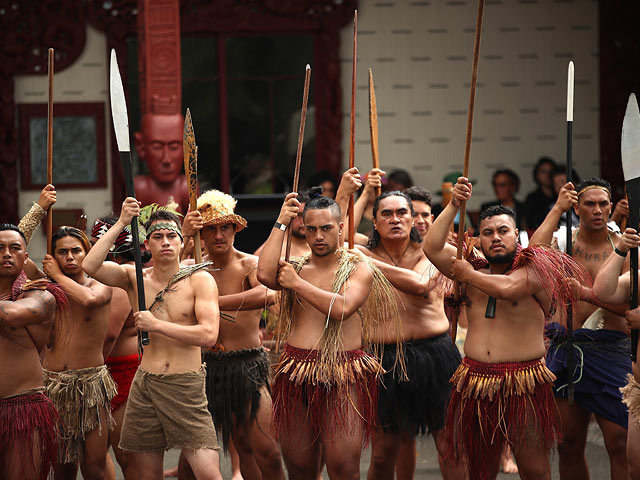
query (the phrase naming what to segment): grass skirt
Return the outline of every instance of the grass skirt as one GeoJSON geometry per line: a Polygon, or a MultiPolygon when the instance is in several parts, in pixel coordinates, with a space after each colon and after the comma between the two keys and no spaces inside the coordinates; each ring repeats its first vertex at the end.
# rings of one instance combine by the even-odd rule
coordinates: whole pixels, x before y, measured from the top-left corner
{"type": "Polygon", "coordinates": [[[461,361],[460,353],[446,333],[436,337],[405,342],[404,347],[407,381],[399,370],[396,360],[396,344],[384,345],[381,363],[386,373],[382,376],[378,402],[378,415],[381,427],[386,431],[411,433],[415,435],[436,432],[444,427],[445,414],[451,393],[450,379],[461,361]]]}
{"type": "Polygon", "coordinates": [[[111,399],[117,394],[117,388],[105,365],[103,366],[57,372],[43,370],[46,393],[60,414],[61,419],[59,459],[61,463],[83,462],[85,433],[97,429],[101,429],[104,421],[111,430],[114,422],[111,415],[110,404],[111,399]]]}
{"type": "Polygon", "coordinates": [[[209,410],[212,415],[217,432],[222,438],[225,451],[227,450],[229,440],[235,426],[240,426],[255,419],[259,407],[262,387],[266,386],[269,391],[269,381],[270,365],[263,348],[262,347],[226,352],[213,352],[208,350],[203,352],[203,360],[206,365],[206,390],[209,410]],[[248,403],[250,406],[249,418],[246,417],[248,403]]]}
{"type": "Polygon", "coordinates": [[[623,403],[627,406],[630,413],[636,426],[640,427],[640,383],[637,382],[632,374],[628,374],[627,378],[628,382],[626,386],[621,388],[622,398],[623,403]]]}
{"type": "Polygon", "coordinates": [[[58,447],[58,440],[57,436],[59,418],[55,408],[51,402],[41,391],[36,390],[0,399],[0,471],[8,466],[6,462],[10,461],[6,456],[11,449],[18,454],[13,460],[13,466],[23,470],[16,472],[18,478],[30,478],[29,472],[39,471],[38,480],[43,480],[47,478],[53,466],[57,463],[58,447]],[[37,448],[39,465],[35,467],[34,448],[37,448]]]}
{"type": "Polygon", "coordinates": [[[331,437],[342,432],[352,432],[356,426],[353,421],[352,408],[356,411],[357,419],[364,431],[363,448],[367,445],[374,430],[377,410],[378,378],[382,369],[376,358],[361,350],[340,351],[338,367],[332,371],[327,371],[318,360],[318,351],[301,349],[285,344],[279,362],[274,365],[273,396],[273,415],[276,434],[291,439],[300,420],[291,418],[291,413],[300,402],[307,407],[305,423],[310,423],[315,432],[331,437]]]}
{"type": "Polygon", "coordinates": [[[473,478],[486,479],[497,469],[499,460],[507,445],[516,446],[524,443],[531,445],[537,443],[539,448],[550,451],[560,436],[559,416],[552,391],[552,385],[555,378],[552,372],[547,369],[542,360],[534,360],[525,362],[496,364],[479,362],[465,357],[451,379],[454,386],[448,410],[445,431],[445,438],[450,450],[449,454],[458,459],[461,453],[467,457],[469,471],[473,478]]]}

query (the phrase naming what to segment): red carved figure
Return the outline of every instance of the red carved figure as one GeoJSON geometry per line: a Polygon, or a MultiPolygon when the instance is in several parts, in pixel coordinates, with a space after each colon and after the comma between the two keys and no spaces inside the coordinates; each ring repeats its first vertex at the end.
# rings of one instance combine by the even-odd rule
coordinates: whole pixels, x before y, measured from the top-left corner
{"type": "Polygon", "coordinates": [[[137,199],[144,205],[155,203],[166,205],[171,197],[179,205],[180,213],[186,213],[189,199],[186,177],[182,174],[183,158],[182,140],[184,117],[180,114],[169,115],[145,114],[142,121],[142,131],[134,133],[135,145],[139,158],[147,164],[149,171],[149,175],[137,175],[134,180],[136,195],[137,199]]]}

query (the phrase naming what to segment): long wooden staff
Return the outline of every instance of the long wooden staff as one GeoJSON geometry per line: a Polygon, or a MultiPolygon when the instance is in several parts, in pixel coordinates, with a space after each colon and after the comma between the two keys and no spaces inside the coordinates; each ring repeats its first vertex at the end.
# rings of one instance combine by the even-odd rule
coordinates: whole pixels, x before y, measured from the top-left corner
{"type": "MultiPolygon", "coordinates": [[[[306,65],[302,105],[301,110],[301,115],[299,132],[296,159],[292,192],[297,192],[298,190],[300,168],[306,118],[311,71],[310,65],[306,65]]],[[[285,257],[285,261],[289,262],[291,247],[292,235],[291,222],[288,227],[285,257]]]]}
{"type": "MultiPolygon", "coordinates": [[[[183,157],[186,177],[188,186],[190,210],[194,212],[197,208],[197,152],[198,148],[195,142],[195,136],[192,123],[192,120],[189,107],[187,108],[184,125],[183,138],[183,157]]],[[[202,257],[200,241],[200,232],[196,231],[194,238],[194,257],[196,264],[202,263],[202,257]]]]}
{"type": "MultiPolygon", "coordinates": [[[[566,171],[566,182],[572,182],[572,133],[573,117],[574,95],[574,65],[571,60],[568,67],[567,100],[567,148],[566,171]]],[[[572,305],[567,305],[567,329],[568,333],[567,340],[567,364],[568,378],[567,389],[568,401],[571,406],[574,402],[574,369],[573,346],[574,341],[573,330],[573,316],[572,305]]],[[[567,255],[572,256],[572,209],[570,208],[566,213],[566,246],[565,250],[567,255]]]]}
{"type": "MultiPolygon", "coordinates": [[[[52,171],[53,136],[53,86],[54,64],[54,48],[48,48],[48,87],[49,91],[48,96],[48,113],[47,136],[47,184],[53,184],[52,171]]],[[[53,206],[50,206],[47,215],[47,254],[51,255],[52,251],[51,242],[52,244],[52,232],[53,226],[52,222],[53,216],[53,206]]]]}
{"type": "MultiPolygon", "coordinates": [[[[353,168],[355,165],[355,161],[354,157],[355,153],[355,120],[356,98],[356,74],[357,52],[357,11],[355,9],[354,14],[353,56],[352,63],[352,79],[351,102],[350,127],[350,139],[349,162],[349,169],[353,168]]],[[[351,195],[348,206],[349,227],[348,234],[348,246],[350,250],[354,248],[355,227],[354,222],[354,197],[351,195]]]]}
{"type": "MultiPolygon", "coordinates": [[[[484,6],[484,0],[479,0],[476,27],[475,33],[471,83],[470,90],[470,96],[466,130],[463,172],[463,176],[468,178],[472,133],[478,66],[484,6]]],[[[466,209],[466,201],[461,203],[459,214],[458,238],[457,249],[457,258],[461,260],[462,254],[465,227],[466,209]]],[[[458,318],[455,312],[452,324],[451,336],[454,343],[456,338],[458,318]]],[[[456,282],[454,293],[456,303],[459,299],[460,295],[460,285],[456,282]]]]}
{"type": "MultiPolygon", "coordinates": [[[[378,128],[377,105],[376,101],[373,77],[371,68],[369,68],[369,110],[370,130],[373,168],[379,169],[378,128]]],[[[381,193],[381,187],[376,187],[375,192],[377,198],[381,193]]]]}

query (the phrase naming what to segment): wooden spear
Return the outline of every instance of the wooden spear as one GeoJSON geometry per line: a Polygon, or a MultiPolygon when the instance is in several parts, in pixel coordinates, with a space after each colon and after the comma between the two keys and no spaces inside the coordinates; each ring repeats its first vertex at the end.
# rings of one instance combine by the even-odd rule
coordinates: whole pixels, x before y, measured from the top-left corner
{"type": "MultiPolygon", "coordinates": [[[[306,118],[307,110],[308,98],[310,83],[311,69],[309,64],[306,65],[302,106],[297,149],[292,192],[297,192],[298,190],[300,168],[306,118]]],[[[290,256],[292,238],[291,221],[288,226],[285,259],[288,263],[290,256]]]]}
{"type": "MultiPolygon", "coordinates": [[[[52,171],[53,135],[53,86],[54,64],[54,49],[49,47],[48,52],[48,113],[47,136],[47,184],[53,184],[52,171]]],[[[52,241],[52,233],[53,225],[52,221],[53,213],[53,206],[50,206],[47,215],[47,254],[51,255],[52,251],[51,245],[52,241]]]]}
{"type": "MultiPolygon", "coordinates": [[[[198,148],[195,142],[195,136],[192,123],[192,120],[189,107],[187,108],[185,118],[183,137],[183,157],[186,177],[188,186],[190,210],[194,212],[197,208],[197,154],[198,148]]],[[[202,263],[202,257],[200,241],[200,233],[198,230],[194,236],[194,259],[196,264],[202,263]]]]}
{"type": "MultiPolygon", "coordinates": [[[[356,98],[356,74],[357,52],[357,11],[355,9],[354,14],[353,56],[352,63],[352,79],[351,102],[350,127],[350,139],[349,162],[349,169],[353,168],[355,165],[354,154],[355,156],[355,120],[356,98]]],[[[354,197],[351,195],[348,206],[349,227],[348,234],[348,246],[350,250],[354,248],[355,227],[354,222],[354,197]]]]}
{"type": "MultiPolygon", "coordinates": [[[[373,168],[379,169],[378,129],[377,105],[376,101],[373,77],[371,68],[369,68],[369,109],[370,131],[371,140],[372,158],[373,168]]],[[[375,188],[376,197],[381,194],[381,190],[380,186],[375,188]]]]}
{"type": "MultiPolygon", "coordinates": [[[[484,0],[479,0],[474,42],[474,46],[469,106],[467,120],[465,144],[463,172],[463,176],[468,178],[469,172],[469,164],[471,145],[473,121],[478,66],[484,5],[484,0]]],[[[462,254],[465,227],[466,209],[466,202],[462,202],[459,213],[458,239],[457,248],[457,258],[461,260],[462,254]]],[[[458,320],[456,312],[452,322],[451,338],[455,342],[458,320]]],[[[454,293],[456,302],[459,300],[460,292],[459,284],[456,282],[454,293]]]]}

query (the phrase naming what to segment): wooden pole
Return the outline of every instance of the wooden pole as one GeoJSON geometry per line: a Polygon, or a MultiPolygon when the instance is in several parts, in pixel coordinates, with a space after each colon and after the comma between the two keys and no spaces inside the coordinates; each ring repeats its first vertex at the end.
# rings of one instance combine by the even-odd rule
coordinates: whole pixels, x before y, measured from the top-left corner
{"type": "MultiPolygon", "coordinates": [[[[307,110],[311,71],[310,65],[306,64],[303,94],[303,98],[301,110],[301,115],[295,166],[292,192],[297,192],[299,184],[299,177],[302,151],[307,110]]],[[[291,223],[288,226],[286,247],[285,256],[285,261],[289,261],[290,256],[292,236],[291,223]]]]}
{"type": "MultiPolygon", "coordinates": [[[[47,136],[47,184],[53,184],[52,171],[53,135],[53,86],[54,64],[54,49],[49,47],[48,54],[48,113],[47,136]]],[[[47,214],[47,254],[51,255],[52,251],[51,243],[52,243],[52,233],[53,226],[52,222],[53,216],[53,206],[51,206],[47,214]]]]}
{"type": "MultiPolygon", "coordinates": [[[[572,174],[573,170],[572,161],[572,134],[573,116],[574,94],[574,64],[570,60],[568,68],[567,109],[567,145],[566,168],[566,182],[573,182],[572,174]]],[[[573,373],[574,369],[573,346],[574,342],[573,327],[573,315],[572,304],[567,305],[567,329],[568,333],[566,346],[567,352],[567,369],[568,373],[567,390],[567,397],[569,405],[573,405],[574,401],[574,380],[573,373]]],[[[567,255],[572,256],[572,207],[566,213],[566,244],[565,251],[567,255]]]]}
{"type": "MultiPolygon", "coordinates": [[[[355,120],[356,98],[356,74],[357,52],[357,11],[355,9],[354,14],[353,56],[352,63],[352,78],[351,101],[350,132],[349,169],[353,168],[355,165],[354,157],[355,153],[355,120]]],[[[355,227],[354,222],[354,197],[351,195],[348,206],[348,215],[349,219],[348,226],[348,246],[350,250],[354,248],[355,227]]]]}
{"type": "MultiPolygon", "coordinates": [[[[378,126],[377,107],[373,77],[371,68],[369,68],[369,110],[370,130],[373,168],[379,169],[379,157],[378,126]]],[[[375,192],[377,198],[381,193],[381,187],[376,187],[375,192]]]]}
{"type": "MultiPolygon", "coordinates": [[[[473,120],[479,56],[482,27],[484,4],[484,0],[479,0],[476,27],[475,33],[471,83],[469,105],[466,130],[463,172],[463,176],[468,178],[472,134],[473,120]]],[[[465,227],[466,211],[466,202],[462,202],[459,213],[458,241],[457,246],[457,258],[461,260],[462,254],[465,227]]],[[[458,319],[456,314],[453,319],[451,335],[454,342],[456,336],[458,319]]],[[[459,300],[460,290],[458,282],[456,282],[454,293],[456,302],[459,300]]]]}

